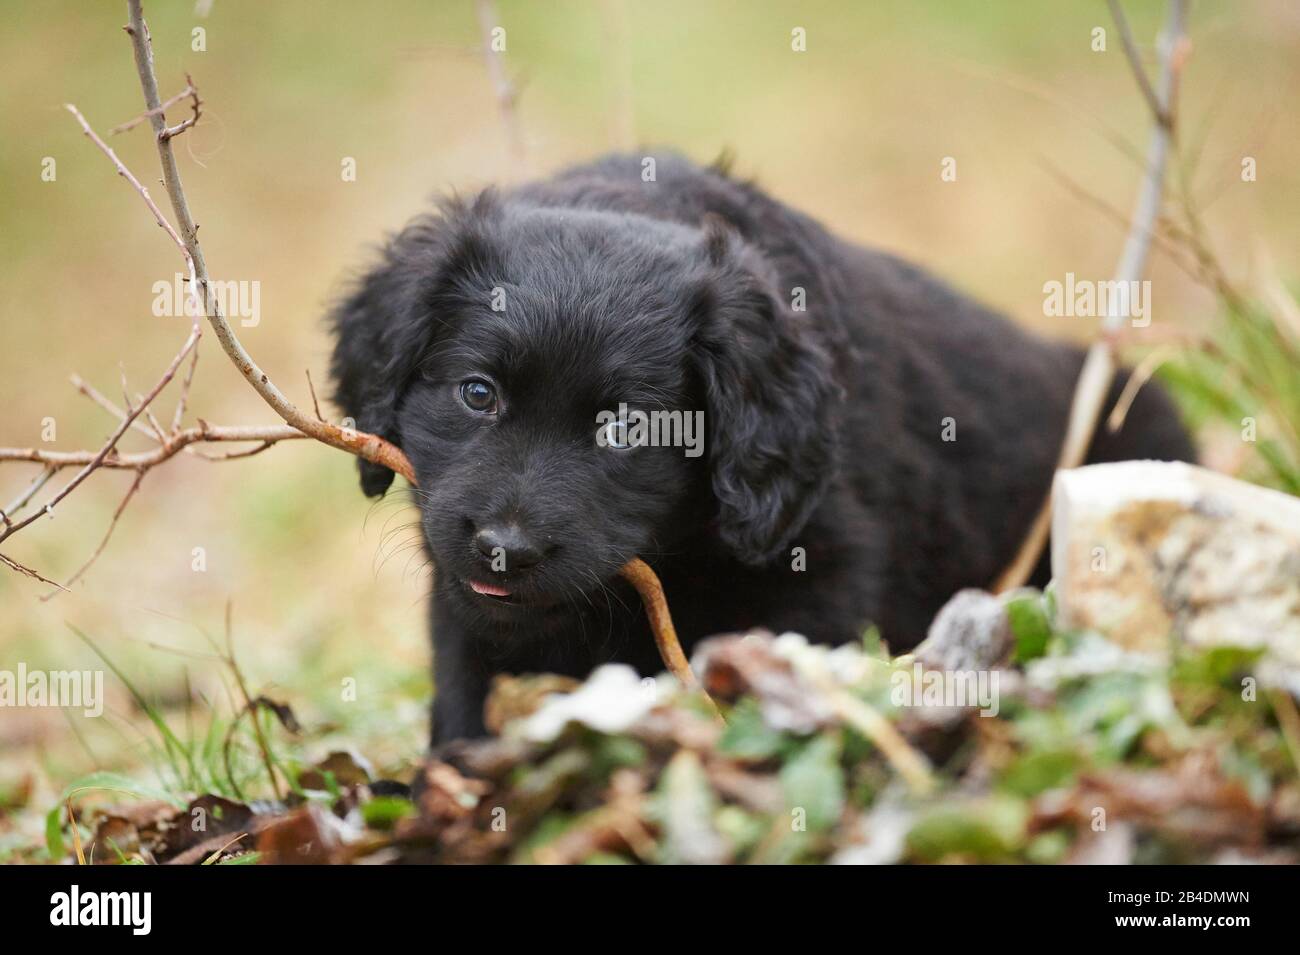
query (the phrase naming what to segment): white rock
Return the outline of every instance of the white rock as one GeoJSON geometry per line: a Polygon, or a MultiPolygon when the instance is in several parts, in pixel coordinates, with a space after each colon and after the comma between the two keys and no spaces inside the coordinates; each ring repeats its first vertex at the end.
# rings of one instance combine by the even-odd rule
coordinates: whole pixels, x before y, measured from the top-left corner
{"type": "Polygon", "coordinates": [[[631,667],[619,664],[607,664],[597,669],[586,682],[572,693],[553,695],[523,723],[522,733],[525,738],[537,742],[549,742],[557,738],[570,723],[580,723],[603,733],[612,734],[627,730],[653,709],[659,703],[660,687],[656,681],[642,680],[631,667]]]}
{"type": "Polygon", "coordinates": [[[1097,630],[1129,650],[1166,652],[1176,640],[1196,645],[1227,644],[1266,648],[1269,665],[1292,674],[1281,681],[1291,684],[1300,672],[1300,499],[1187,464],[1137,461],[1087,466],[1057,473],[1053,495],[1052,562],[1062,626],[1097,630]]]}

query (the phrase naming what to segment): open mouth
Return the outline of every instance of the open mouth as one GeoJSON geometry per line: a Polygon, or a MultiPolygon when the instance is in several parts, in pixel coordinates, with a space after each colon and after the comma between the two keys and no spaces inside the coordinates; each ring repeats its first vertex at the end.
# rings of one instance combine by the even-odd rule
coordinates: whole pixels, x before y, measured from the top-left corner
{"type": "Polygon", "coordinates": [[[537,593],[527,590],[521,595],[502,583],[492,583],[467,577],[463,579],[464,584],[484,603],[506,610],[519,611],[529,610],[549,612],[562,607],[562,603],[549,594],[537,593]]]}
{"type": "Polygon", "coordinates": [[[507,602],[514,600],[510,591],[507,587],[470,579],[467,581],[471,589],[477,594],[487,597],[507,602]]]}

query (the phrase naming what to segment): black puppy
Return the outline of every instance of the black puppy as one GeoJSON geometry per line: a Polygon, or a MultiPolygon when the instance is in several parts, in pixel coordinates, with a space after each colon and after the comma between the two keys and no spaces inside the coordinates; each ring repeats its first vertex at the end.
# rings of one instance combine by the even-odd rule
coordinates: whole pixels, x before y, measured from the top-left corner
{"type": "MultiPolygon", "coordinates": [[[[610,157],[502,195],[490,191],[415,221],[389,242],[379,263],[334,314],[336,402],[358,427],[396,442],[414,463],[425,547],[435,567],[432,631],[435,654],[434,742],[484,733],[482,705],[493,674],[547,671],[582,676],[604,661],[625,661],[646,674],[662,669],[638,599],[616,571],[635,554],[650,562],[664,583],[683,642],[758,625],[827,642],[851,641],[877,623],[894,650],[915,645],[944,601],[961,587],[988,585],[1008,562],[1049,486],[1082,353],[1035,338],[904,262],[842,241],[808,218],[726,173],[672,157],[610,157]],[[656,412],[674,427],[636,433],[636,413],[656,412]],[[689,430],[703,411],[703,447],[689,430]]],[[[1191,459],[1193,450],[1166,396],[1147,385],[1118,434],[1099,434],[1088,460],[1191,459]]],[[[362,461],[362,487],[371,496],[386,492],[393,472],[362,461]]]]}

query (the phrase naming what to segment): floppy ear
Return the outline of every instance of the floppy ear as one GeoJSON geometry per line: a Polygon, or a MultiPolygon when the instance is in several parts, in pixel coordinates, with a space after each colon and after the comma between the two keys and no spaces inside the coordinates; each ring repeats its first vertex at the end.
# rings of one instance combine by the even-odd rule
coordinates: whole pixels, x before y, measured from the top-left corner
{"type": "MultiPolygon", "coordinates": [[[[398,410],[419,362],[442,326],[437,313],[446,307],[444,292],[458,274],[482,274],[489,270],[490,251],[485,227],[498,211],[491,191],[480,194],[471,205],[453,199],[442,206],[441,215],[420,216],[384,245],[378,264],[362,277],[350,294],[333,309],[330,318],[336,341],[330,369],[335,386],[334,401],[346,417],[352,418],[358,430],[374,433],[402,448],[402,438],[398,426],[398,410]]],[[[369,496],[382,496],[394,480],[394,471],[358,458],[362,490],[369,496]]]]}
{"type": "Polygon", "coordinates": [[[769,265],[718,221],[706,222],[703,248],[709,273],[694,289],[694,348],[706,396],[712,489],[717,503],[717,530],[723,542],[744,562],[758,565],[772,560],[800,532],[819,501],[832,474],[836,457],[835,420],[840,390],[833,377],[831,360],[812,337],[805,313],[794,313],[774,284],[769,265]]]}

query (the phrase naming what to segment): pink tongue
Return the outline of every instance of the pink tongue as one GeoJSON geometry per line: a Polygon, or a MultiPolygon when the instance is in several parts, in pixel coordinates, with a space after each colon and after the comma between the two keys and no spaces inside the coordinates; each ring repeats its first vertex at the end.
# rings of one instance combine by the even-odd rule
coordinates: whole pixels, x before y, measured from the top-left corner
{"type": "Polygon", "coordinates": [[[478,594],[499,597],[510,596],[510,591],[505,588],[492,585],[471,580],[469,582],[472,589],[478,594]]]}

